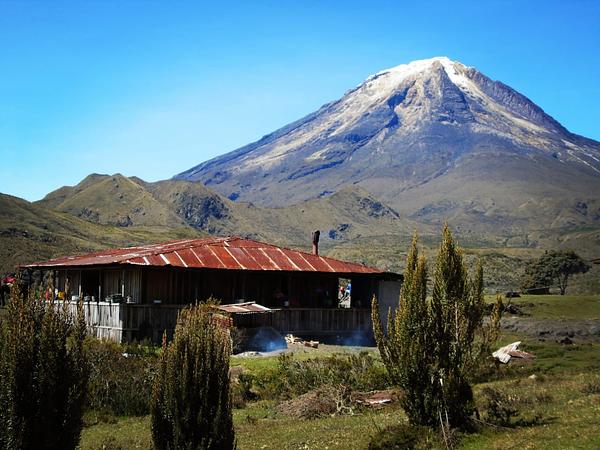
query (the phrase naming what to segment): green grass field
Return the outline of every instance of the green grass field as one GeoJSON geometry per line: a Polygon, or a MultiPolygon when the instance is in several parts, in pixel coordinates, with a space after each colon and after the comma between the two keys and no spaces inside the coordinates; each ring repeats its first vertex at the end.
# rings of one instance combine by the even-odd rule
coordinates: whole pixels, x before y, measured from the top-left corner
{"type": "Polygon", "coordinates": [[[588,319],[600,320],[600,295],[567,295],[563,296],[557,295],[525,295],[520,298],[515,298],[511,299],[512,303],[521,307],[523,312],[534,318],[545,319],[562,319],[571,320],[575,319],[579,320],[588,319]]]}
{"type": "MultiPolygon", "coordinates": [[[[520,449],[529,448],[560,449],[571,448],[594,449],[600,448],[600,391],[591,394],[585,390],[588,385],[600,386],[600,343],[565,347],[555,343],[525,341],[525,348],[537,356],[533,363],[510,368],[502,381],[475,385],[476,398],[484,386],[493,386],[508,390],[523,399],[523,420],[537,419],[536,425],[506,429],[490,427],[463,437],[459,449],[520,449]],[[530,374],[536,374],[537,380],[530,380],[530,374]]],[[[395,404],[379,410],[349,416],[345,415],[303,420],[285,417],[275,412],[273,403],[261,401],[233,411],[239,449],[364,449],[370,440],[380,428],[405,421],[404,413],[395,404]]],[[[114,421],[92,425],[84,429],[81,444],[81,449],[121,448],[151,448],[150,421],[148,416],[137,418],[118,418],[114,421]]],[[[276,357],[239,359],[234,362],[251,370],[262,370],[276,364],[276,357]]],[[[503,336],[502,341],[510,341],[514,336],[503,336]]]]}
{"type": "MultiPolygon", "coordinates": [[[[520,409],[519,419],[526,424],[509,428],[482,426],[477,432],[462,436],[458,449],[600,449],[600,341],[577,342],[572,345],[562,345],[551,339],[503,334],[498,345],[518,340],[523,341],[523,348],[537,356],[532,363],[502,366],[498,381],[476,384],[474,390],[479,406],[482,401],[482,388],[493,387],[511,393],[519,399],[520,409]],[[537,375],[535,381],[530,378],[531,374],[537,375]]],[[[273,402],[259,401],[233,411],[239,449],[364,449],[377,431],[387,426],[404,422],[406,417],[396,403],[380,409],[349,415],[337,415],[311,419],[293,419],[277,413],[273,402]]],[[[122,448],[151,448],[150,421],[148,416],[135,418],[117,418],[107,423],[92,424],[84,429],[81,444],[81,449],[122,448]]],[[[600,296],[528,296],[512,301],[520,305],[535,319],[600,319],[600,296]]],[[[232,366],[241,366],[253,374],[276,367],[277,357],[259,358],[232,358],[232,366]]],[[[318,351],[299,351],[295,356],[300,359],[329,355],[333,352],[358,350],[351,348],[322,346],[318,351]]]]}
{"type": "MultiPolygon", "coordinates": [[[[492,387],[510,393],[518,399],[520,413],[518,417],[525,425],[508,428],[483,426],[475,433],[463,435],[458,449],[600,449],[600,339],[576,340],[573,345],[562,345],[554,339],[503,333],[498,346],[517,340],[522,340],[522,348],[537,356],[533,362],[500,367],[496,381],[476,384],[474,389],[479,408],[483,400],[482,389],[492,387]]],[[[365,449],[372,437],[386,426],[405,422],[405,415],[396,403],[378,410],[358,411],[353,415],[336,415],[310,419],[290,418],[277,412],[273,401],[260,400],[234,410],[234,420],[239,449],[365,449]]],[[[137,417],[100,417],[88,412],[80,449],[152,449],[149,416],[137,417]]],[[[585,319],[600,320],[600,295],[588,296],[527,296],[513,300],[527,315],[521,319],[575,321],[585,319]]],[[[273,369],[277,364],[277,356],[272,357],[232,358],[232,366],[240,366],[246,371],[256,374],[273,369]]],[[[357,348],[349,347],[321,346],[318,350],[298,349],[294,358],[301,359],[327,356],[340,352],[358,352],[357,348]]],[[[376,349],[368,349],[373,355],[377,355],[376,349]]],[[[0,316],[6,311],[0,308],[0,316]]]]}

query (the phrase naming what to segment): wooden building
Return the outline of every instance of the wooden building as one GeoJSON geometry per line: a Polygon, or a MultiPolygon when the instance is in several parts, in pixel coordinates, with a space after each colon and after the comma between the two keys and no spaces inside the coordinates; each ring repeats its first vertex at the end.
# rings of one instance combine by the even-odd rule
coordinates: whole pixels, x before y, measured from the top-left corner
{"type": "Polygon", "coordinates": [[[182,307],[214,297],[224,304],[255,302],[274,310],[268,313],[245,315],[241,322],[246,326],[270,325],[282,332],[303,335],[344,334],[371,331],[370,302],[373,295],[377,295],[383,308],[396,304],[400,286],[400,275],[318,255],[318,238],[312,254],[237,237],[186,240],[111,250],[83,255],[64,257],[25,266],[28,271],[41,270],[53,277],[56,297],[74,303],[83,298],[89,328],[94,335],[120,341],[148,338],[157,341],[165,330],[172,333],[178,312],[182,307]],[[352,283],[350,307],[339,308],[338,295],[341,279],[352,283]]]}

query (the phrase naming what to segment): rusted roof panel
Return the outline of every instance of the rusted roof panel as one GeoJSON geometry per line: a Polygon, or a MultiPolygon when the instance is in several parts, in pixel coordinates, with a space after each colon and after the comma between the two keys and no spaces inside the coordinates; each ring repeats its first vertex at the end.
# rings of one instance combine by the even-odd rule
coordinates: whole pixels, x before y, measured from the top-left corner
{"type": "Polygon", "coordinates": [[[169,266],[185,268],[200,268],[261,271],[298,271],[340,273],[383,274],[387,272],[374,268],[328,258],[297,250],[290,249],[239,237],[190,239],[158,244],[108,250],[84,255],[63,257],[29,265],[23,267],[40,268],[71,266],[84,266],[126,264],[153,266],[169,266]]]}
{"type": "Polygon", "coordinates": [[[289,271],[293,270],[297,270],[293,265],[289,258],[282,252],[278,251],[280,249],[272,248],[265,248],[264,250],[267,255],[271,261],[275,264],[278,270],[289,271]]]}
{"type": "Polygon", "coordinates": [[[256,261],[256,270],[278,270],[277,266],[274,263],[268,256],[265,251],[261,248],[245,248],[244,251],[256,261]]]}
{"type": "Polygon", "coordinates": [[[243,269],[247,269],[252,267],[256,267],[258,263],[256,261],[248,252],[243,250],[244,249],[238,248],[228,247],[227,249],[233,257],[243,269]]]}
{"type": "Polygon", "coordinates": [[[161,253],[157,255],[148,255],[143,257],[144,261],[148,261],[146,265],[157,266],[162,266],[166,265],[164,259],[163,259],[159,256],[163,254],[161,253]]]}
{"type": "Polygon", "coordinates": [[[184,248],[177,251],[177,252],[179,256],[184,263],[186,267],[193,267],[197,265],[198,264],[198,260],[189,248],[184,248]]]}
{"type": "Polygon", "coordinates": [[[231,255],[225,247],[219,246],[211,246],[211,248],[215,253],[225,268],[234,269],[243,269],[231,255]]]}
{"type": "Polygon", "coordinates": [[[303,271],[314,271],[314,267],[312,267],[302,255],[301,252],[292,252],[294,253],[289,253],[288,256],[290,259],[298,269],[298,270],[303,271]]]}
{"type": "Polygon", "coordinates": [[[202,263],[199,267],[214,268],[225,268],[224,264],[221,261],[215,253],[211,248],[203,247],[198,247],[192,249],[202,263]]]}

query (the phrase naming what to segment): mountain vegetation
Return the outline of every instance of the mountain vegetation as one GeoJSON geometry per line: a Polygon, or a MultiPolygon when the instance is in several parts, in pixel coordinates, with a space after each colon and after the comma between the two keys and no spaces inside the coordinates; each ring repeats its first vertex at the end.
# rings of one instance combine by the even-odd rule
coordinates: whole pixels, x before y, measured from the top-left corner
{"type": "Polygon", "coordinates": [[[141,226],[166,227],[187,227],[213,234],[235,234],[291,244],[306,245],[311,231],[316,228],[322,229],[325,241],[344,241],[350,238],[374,233],[395,234],[409,231],[414,224],[410,221],[401,219],[395,211],[359,188],[347,188],[329,197],[280,208],[268,208],[246,203],[234,202],[206,188],[200,183],[172,180],[147,183],[137,178],[128,178],[118,174],[112,176],[95,174],[86,178],[76,186],[57,190],[35,204],[71,214],[91,222],[125,228],[141,226]]]}

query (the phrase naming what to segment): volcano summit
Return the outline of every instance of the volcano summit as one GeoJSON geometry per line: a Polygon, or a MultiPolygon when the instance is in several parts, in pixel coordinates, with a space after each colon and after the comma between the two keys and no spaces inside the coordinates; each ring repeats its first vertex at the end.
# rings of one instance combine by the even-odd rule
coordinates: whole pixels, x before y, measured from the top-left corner
{"type": "Polygon", "coordinates": [[[476,218],[476,227],[487,224],[518,228],[534,219],[546,221],[548,226],[557,227],[597,223],[600,218],[600,143],[571,133],[530,100],[504,84],[489,78],[475,69],[442,56],[395,67],[371,76],[340,99],[325,105],[315,112],[264,137],[258,141],[189,169],[174,178],[200,182],[231,198],[275,207],[331,194],[348,185],[359,185],[408,217],[432,223],[448,219],[468,227],[476,218]]]}

